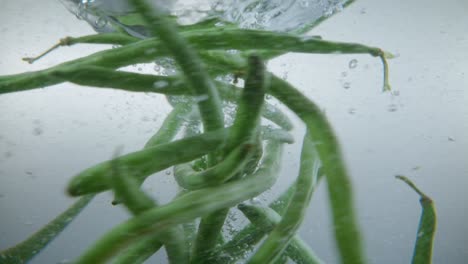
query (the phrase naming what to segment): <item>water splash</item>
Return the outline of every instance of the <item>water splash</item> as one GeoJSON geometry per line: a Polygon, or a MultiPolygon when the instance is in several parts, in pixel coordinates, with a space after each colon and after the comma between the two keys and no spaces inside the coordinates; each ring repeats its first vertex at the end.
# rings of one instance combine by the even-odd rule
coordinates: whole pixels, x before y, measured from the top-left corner
{"type": "MultiPolygon", "coordinates": [[[[259,29],[288,32],[289,31],[305,29],[310,25],[322,18],[340,11],[349,0],[152,0],[153,4],[165,10],[178,18],[178,22],[182,24],[192,24],[208,18],[216,17],[226,21],[235,23],[242,28],[259,29]]],[[[123,27],[131,34],[138,37],[147,37],[148,33],[144,31],[142,27],[136,29],[118,22],[118,18],[125,15],[131,14],[133,10],[126,0],[60,0],[66,8],[80,19],[87,21],[97,32],[107,32],[114,31],[116,27],[123,27]]]]}

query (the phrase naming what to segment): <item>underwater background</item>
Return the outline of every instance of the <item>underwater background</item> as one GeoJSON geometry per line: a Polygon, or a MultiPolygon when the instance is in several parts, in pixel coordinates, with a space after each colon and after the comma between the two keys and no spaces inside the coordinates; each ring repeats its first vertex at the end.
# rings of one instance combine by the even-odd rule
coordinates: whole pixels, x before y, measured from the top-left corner
{"type": "MultiPolygon", "coordinates": [[[[324,109],[338,136],[354,185],[359,220],[362,227],[370,263],[406,263],[410,261],[420,213],[418,197],[394,177],[397,173],[409,176],[435,201],[439,219],[434,251],[434,263],[464,263],[468,256],[468,210],[466,188],[468,184],[468,113],[466,91],[468,84],[468,2],[463,0],[437,1],[379,1],[360,0],[309,33],[332,40],[361,43],[382,48],[396,54],[397,58],[390,60],[390,77],[393,93],[381,93],[382,71],[380,61],[366,55],[318,55],[288,54],[268,63],[271,70],[292,83],[324,109]]],[[[6,248],[24,239],[67,207],[73,201],[64,194],[66,184],[72,176],[93,164],[110,158],[117,147],[122,146],[125,153],[139,149],[156,130],[170,109],[163,96],[127,93],[120,91],[83,88],[68,83],[43,89],[0,96],[0,248],[6,248]]],[[[100,47],[84,45],[62,48],[32,65],[23,62],[20,58],[38,54],[65,36],[77,36],[94,33],[93,28],[67,11],[59,1],[1,0],[0,21],[0,76],[44,68],[97,51],[100,47]]],[[[105,193],[97,197],[70,226],[30,263],[64,263],[75,258],[103,233],[129,216],[122,208],[110,206],[111,196],[105,193]]],[[[315,194],[300,234],[327,263],[337,263],[331,232],[325,186],[321,184],[315,194]]],[[[297,173],[300,142],[286,148],[280,180],[269,194],[258,199],[267,200],[287,187],[297,173]]],[[[169,170],[145,182],[145,188],[162,202],[168,201],[176,190],[169,170]]],[[[136,65],[134,71],[153,72],[155,65],[136,65]]],[[[302,138],[304,128],[297,122],[294,132],[296,139],[302,138]]],[[[162,261],[164,257],[160,254],[152,258],[162,261]]],[[[245,224],[241,218],[238,225],[245,224]]]]}

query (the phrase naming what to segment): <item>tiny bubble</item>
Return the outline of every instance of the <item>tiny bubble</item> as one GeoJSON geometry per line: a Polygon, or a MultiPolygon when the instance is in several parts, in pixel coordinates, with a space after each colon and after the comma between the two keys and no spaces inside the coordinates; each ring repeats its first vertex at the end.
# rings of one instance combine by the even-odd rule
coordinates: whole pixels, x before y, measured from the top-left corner
{"type": "Polygon", "coordinates": [[[349,61],[348,66],[350,69],[353,69],[357,67],[358,61],[355,59],[351,59],[353,60],[349,61]]]}
{"type": "Polygon", "coordinates": [[[43,129],[39,127],[37,127],[33,129],[33,134],[36,136],[38,136],[42,134],[43,133],[43,129]]]}
{"type": "Polygon", "coordinates": [[[388,107],[388,111],[391,112],[396,112],[397,110],[398,109],[396,104],[390,104],[388,107]]]}
{"type": "Polygon", "coordinates": [[[168,82],[163,80],[159,80],[159,81],[154,82],[153,87],[159,89],[160,89],[164,88],[168,86],[168,82]]]}
{"type": "Polygon", "coordinates": [[[345,82],[344,84],[343,82],[343,88],[348,89],[349,89],[351,84],[349,82],[345,82]]]}
{"type": "Polygon", "coordinates": [[[197,96],[194,98],[196,102],[201,102],[209,99],[209,96],[207,95],[199,95],[201,96],[197,96]]]}
{"type": "Polygon", "coordinates": [[[166,170],[165,173],[166,175],[170,175],[171,173],[171,171],[170,170],[166,170]]]}

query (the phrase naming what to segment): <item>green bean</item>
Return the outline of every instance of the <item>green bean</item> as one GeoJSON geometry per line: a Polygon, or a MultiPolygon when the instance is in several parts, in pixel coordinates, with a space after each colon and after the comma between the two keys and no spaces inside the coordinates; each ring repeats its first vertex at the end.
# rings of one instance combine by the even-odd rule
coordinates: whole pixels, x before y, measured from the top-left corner
{"type": "Polygon", "coordinates": [[[61,46],[69,46],[74,45],[79,43],[96,44],[124,45],[136,42],[138,41],[138,39],[125,34],[117,33],[104,33],[100,34],[89,35],[80,37],[73,38],[75,37],[66,37],[59,40],[59,42],[39,55],[35,57],[27,57],[21,59],[31,64],[53,51],[61,46]]]}
{"type": "MultiPolygon", "coordinates": [[[[292,130],[293,126],[292,122],[287,115],[283,113],[280,109],[268,102],[264,100],[262,108],[262,116],[267,119],[274,123],[285,130],[289,131],[292,130]]],[[[220,82],[217,82],[217,87],[223,99],[230,102],[237,102],[242,95],[243,90],[235,86],[220,82]]]]}
{"type": "Polygon", "coordinates": [[[189,190],[198,189],[209,186],[214,186],[222,183],[228,180],[242,169],[243,169],[250,157],[250,153],[253,146],[250,144],[243,144],[232,151],[218,164],[200,173],[191,174],[192,169],[185,166],[179,166],[174,171],[175,178],[179,186],[189,190]]]}
{"type": "Polygon", "coordinates": [[[191,107],[188,107],[184,105],[177,105],[169,114],[164,121],[157,133],[152,136],[147,142],[143,148],[147,148],[155,146],[169,142],[174,138],[181,128],[184,120],[184,117],[188,115],[192,111],[191,107]]]}
{"type": "Polygon", "coordinates": [[[417,188],[415,184],[405,176],[398,175],[396,178],[402,180],[412,188],[420,197],[420,203],[422,207],[422,212],[417,233],[417,237],[412,259],[412,264],[428,264],[432,263],[432,255],[433,245],[435,234],[437,227],[437,220],[436,209],[434,203],[432,199],[417,188]]]}
{"type": "MultiPolygon", "coordinates": [[[[135,178],[130,175],[129,170],[118,163],[118,159],[114,159],[112,162],[112,171],[111,184],[116,194],[131,212],[135,215],[139,215],[157,206],[156,202],[148,196],[140,189],[140,185],[135,178]]],[[[180,226],[175,226],[161,232],[159,236],[162,242],[164,243],[170,263],[188,263],[189,257],[183,232],[180,226]]]]}
{"type": "MultiPolygon", "coordinates": [[[[389,89],[388,80],[388,67],[385,58],[392,58],[391,54],[384,52],[378,48],[370,47],[361,44],[333,42],[312,38],[305,38],[289,34],[250,30],[228,29],[219,31],[189,31],[182,34],[192,46],[204,50],[236,49],[241,50],[268,50],[272,52],[330,53],[342,53],[346,54],[365,53],[380,57],[384,63],[384,89],[389,89]]],[[[27,90],[56,84],[64,81],[49,75],[57,70],[74,69],[90,65],[105,67],[113,69],[137,63],[151,62],[158,57],[169,55],[158,39],[151,38],[126,45],[122,47],[98,52],[88,56],[60,64],[45,70],[21,74],[0,77],[0,93],[4,93],[27,90]]]]}
{"type": "MultiPolygon", "coordinates": [[[[232,129],[228,139],[228,146],[225,148],[229,151],[237,145],[250,142],[257,135],[260,120],[260,116],[265,94],[264,71],[264,64],[258,56],[253,55],[249,57],[249,68],[244,90],[238,104],[238,108],[232,129]]],[[[203,218],[200,223],[198,235],[194,245],[193,263],[201,263],[209,253],[216,246],[216,241],[226,218],[229,208],[224,208],[203,218]]]]}
{"type": "MultiPolygon", "coordinates": [[[[238,207],[252,223],[263,231],[263,234],[268,233],[278,228],[282,220],[280,215],[276,213],[272,208],[250,205],[240,204],[238,207]]],[[[277,253],[288,256],[296,263],[310,264],[323,263],[316,255],[298,235],[293,234],[292,238],[279,241],[285,249],[284,252],[277,253]]],[[[268,262],[259,262],[262,263],[271,263],[276,260],[272,256],[268,262]]],[[[283,217],[289,217],[286,213],[283,217]]],[[[249,263],[255,261],[252,258],[249,263]]],[[[254,258],[258,255],[254,255],[254,258]]]]}
{"type": "Polygon", "coordinates": [[[112,262],[114,264],[142,264],[149,258],[158,251],[164,245],[159,241],[161,240],[160,236],[149,236],[149,237],[141,239],[132,245],[127,249],[115,257],[112,262]]]}
{"type": "MultiPolygon", "coordinates": [[[[220,130],[160,145],[131,153],[118,158],[118,163],[132,171],[135,178],[142,182],[145,178],[151,174],[177,164],[187,162],[217,149],[224,140],[227,129],[220,130]]],[[[103,191],[109,188],[109,174],[112,161],[105,161],[89,168],[75,176],[69,184],[67,190],[70,195],[75,196],[103,191]]]]}
{"type": "Polygon", "coordinates": [[[241,143],[250,141],[257,132],[259,124],[261,111],[263,105],[266,88],[265,81],[264,66],[262,60],[257,56],[253,55],[249,57],[248,72],[244,90],[238,103],[238,107],[232,130],[230,136],[228,144],[229,144],[228,149],[241,143]]]}
{"type": "Polygon", "coordinates": [[[204,66],[195,51],[191,49],[185,39],[177,33],[177,29],[173,22],[166,18],[162,11],[151,7],[147,5],[144,0],[134,0],[129,1],[142,16],[153,34],[159,38],[167,50],[171,52],[175,60],[180,66],[186,77],[195,95],[204,100],[199,100],[198,104],[204,127],[208,131],[219,129],[224,127],[224,122],[221,105],[218,93],[212,81],[205,70],[204,66]]]}
{"type": "MultiPolygon", "coordinates": [[[[218,256],[216,258],[207,260],[207,263],[231,263],[244,256],[246,252],[253,250],[254,246],[258,243],[269,230],[264,229],[260,226],[256,226],[252,224],[248,224],[248,225],[234,235],[230,241],[217,248],[215,254],[211,254],[214,256],[218,256]],[[219,256],[222,251],[222,256],[219,256]]],[[[291,186],[269,205],[269,206],[281,215],[284,213],[283,209],[288,205],[291,197],[295,190],[296,184],[291,185],[291,186]]]]}
{"type": "Polygon", "coordinates": [[[41,251],[67,227],[67,226],[83,209],[92,199],[95,195],[88,195],[81,198],[50,222],[25,240],[18,244],[12,247],[0,252],[0,263],[24,263],[30,260],[41,251]]]}
{"type": "Polygon", "coordinates": [[[300,166],[299,176],[297,180],[297,186],[291,201],[289,204],[284,216],[278,224],[268,236],[258,250],[249,261],[249,263],[269,263],[275,261],[281,254],[293,237],[301,224],[311,199],[313,192],[315,189],[318,169],[315,148],[313,143],[310,139],[309,133],[306,133],[303,143],[300,166]]]}
{"type": "Polygon", "coordinates": [[[181,77],[176,77],[160,76],[136,73],[120,71],[116,71],[102,67],[93,66],[89,66],[85,68],[58,70],[51,73],[55,77],[62,79],[62,80],[85,86],[109,88],[118,89],[133,92],[151,92],[163,94],[180,95],[189,95],[190,91],[181,77]]]}
{"type": "Polygon", "coordinates": [[[365,263],[364,250],[361,240],[361,236],[355,214],[354,199],[353,199],[351,182],[341,155],[338,142],[331,127],[318,107],[306,97],[288,83],[280,78],[271,75],[271,83],[270,92],[274,96],[300,117],[306,125],[310,133],[310,139],[316,144],[316,148],[323,165],[324,174],[326,175],[329,196],[333,217],[334,229],[335,237],[341,257],[342,263],[365,263]]]}
{"type": "Polygon", "coordinates": [[[186,222],[214,211],[224,208],[228,208],[257,195],[263,192],[272,186],[275,182],[278,175],[279,167],[278,161],[281,155],[281,143],[272,141],[266,146],[267,154],[262,160],[262,165],[258,171],[252,176],[239,181],[231,182],[215,187],[210,187],[190,192],[177,198],[168,204],[146,211],[139,215],[119,225],[106,234],[93,245],[78,259],[77,263],[101,263],[113,255],[121,248],[136,239],[141,238],[146,235],[154,234],[172,226],[186,222]]]}

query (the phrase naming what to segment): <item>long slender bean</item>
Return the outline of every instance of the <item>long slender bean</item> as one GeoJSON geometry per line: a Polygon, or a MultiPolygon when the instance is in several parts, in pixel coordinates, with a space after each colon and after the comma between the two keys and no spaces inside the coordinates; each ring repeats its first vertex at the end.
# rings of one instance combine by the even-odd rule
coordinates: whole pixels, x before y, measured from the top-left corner
{"type": "Polygon", "coordinates": [[[177,170],[182,170],[187,166],[178,166],[174,172],[175,178],[179,186],[189,190],[198,189],[205,187],[218,185],[228,180],[242,169],[243,169],[250,157],[252,145],[248,144],[243,144],[232,151],[218,164],[200,173],[191,174],[191,167],[190,172],[177,170]]]}
{"type": "Polygon", "coordinates": [[[142,264],[149,258],[158,251],[164,245],[159,241],[161,240],[160,236],[149,236],[149,237],[141,239],[137,242],[132,245],[127,249],[118,255],[113,259],[113,264],[142,264]]]}
{"type": "Polygon", "coordinates": [[[174,76],[161,76],[128,72],[120,71],[116,71],[102,67],[90,66],[85,68],[58,70],[51,73],[54,77],[77,84],[87,86],[108,88],[119,89],[134,92],[150,92],[163,94],[180,95],[190,95],[191,91],[187,87],[185,83],[180,77],[174,76]]]}
{"type": "MultiPolygon", "coordinates": [[[[227,128],[217,131],[211,132],[196,136],[179,140],[169,143],[159,145],[128,154],[118,158],[118,163],[122,166],[124,166],[131,170],[135,178],[142,182],[145,178],[151,174],[174,165],[187,162],[218,149],[219,145],[223,142],[227,132],[227,128]]],[[[68,185],[67,190],[70,195],[74,196],[103,191],[109,188],[109,174],[112,161],[107,161],[98,164],[87,169],[74,177],[68,185]]]]}
{"type": "MultiPolygon", "coordinates": [[[[238,107],[232,130],[229,136],[227,146],[228,151],[240,144],[251,142],[258,132],[261,111],[264,100],[265,88],[265,73],[263,62],[258,56],[253,55],[249,57],[248,73],[244,89],[241,97],[238,103],[238,107]]],[[[216,241],[223,226],[229,210],[224,208],[219,211],[214,212],[203,218],[200,223],[199,230],[194,246],[193,263],[201,263],[203,260],[216,245],[216,241]]],[[[253,148],[249,148],[251,151],[253,148]]]]}
{"type": "Polygon", "coordinates": [[[91,44],[103,44],[120,45],[124,45],[136,42],[138,41],[138,39],[125,34],[117,33],[105,33],[101,34],[96,34],[79,37],[66,37],[59,40],[59,42],[39,55],[35,57],[26,57],[22,59],[31,64],[48,54],[54,50],[62,46],[69,46],[74,45],[79,43],[84,44],[84,43],[91,44]]]}
{"type": "Polygon", "coordinates": [[[413,264],[428,264],[432,263],[432,258],[433,244],[436,230],[437,226],[437,218],[436,209],[433,200],[428,196],[421,191],[419,189],[411,180],[404,176],[399,175],[395,178],[402,180],[412,188],[420,197],[420,202],[422,209],[422,211],[418,228],[416,241],[413,254],[412,261],[413,264]]]}
{"type": "Polygon", "coordinates": [[[27,262],[40,252],[67,227],[84,208],[93,199],[94,195],[88,195],[81,198],[72,205],[65,211],[39,230],[22,242],[12,247],[0,252],[0,263],[23,263],[27,262]]]}
{"type": "MultiPolygon", "coordinates": [[[[279,226],[282,220],[280,215],[275,212],[274,210],[268,207],[264,207],[253,205],[240,204],[238,207],[250,221],[264,232],[263,234],[267,234],[279,226]]],[[[284,252],[277,253],[289,256],[295,263],[310,264],[324,263],[316,255],[298,235],[294,234],[290,239],[281,240],[277,242],[283,244],[284,248],[284,252]]],[[[260,262],[263,263],[271,263],[275,261],[275,257],[271,257],[269,262],[260,262]]],[[[283,218],[288,216],[286,213],[283,218]]],[[[250,262],[252,262],[251,258],[250,262]]]]}
{"type": "Polygon", "coordinates": [[[129,243],[138,238],[142,238],[146,235],[157,233],[166,228],[189,221],[195,218],[223,208],[228,208],[257,195],[263,192],[272,186],[275,182],[278,175],[279,167],[278,161],[281,155],[281,144],[277,142],[271,141],[267,146],[268,151],[266,156],[262,160],[262,165],[253,176],[239,181],[232,182],[216,187],[211,187],[190,192],[178,198],[167,204],[147,211],[119,225],[106,234],[93,245],[78,259],[77,263],[98,263],[103,262],[129,243]]]}
{"type": "Polygon", "coordinates": [[[305,134],[300,161],[300,167],[299,176],[297,180],[297,186],[291,201],[288,206],[282,219],[269,235],[248,263],[259,263],[257,264],[274,262],[281,254],[295,234],[302,222],[306,211],[310,202],[313,192],[315,189],[318,171],[317,156],[313,142],[310,139],[309,133],[305,134]]]}
{"type": "Polygon", "coordinates": [[[351,183],[341,153],[338,142],[330,125],[318,107],[306,97],[288,83],[280,78],[271,75],[271,84],[270,93],[283,103],[300,117],[306,125],[310,133],[311,140],[315,145],[323,165],[324,174],[326,175],[329,197],[333,216],[334,230],[336,242],[340,253],[342,263],[365,263],[364,250],[361,239],[360,230],[357,222],[351,183]]]}
{"type": "Polygon", "coordinates": [[[177,105],[169,114],[164,121],[157,133],[152,136],[147,142],[144,147],[145,148],[155,146],[169,142],[174,138],[181,128],[184,121],[184,117],[185,117],[192,111],[191,107],[188,107],[184,105],[177,105]]]}
{"type": "Polygon", "coordinates": [[[198,104],[204,127],[208,131],[219,129],[224,127],[224,120],[222,112],[221,103],[218,93],[212,81],[205,70],[204,66],[195,51],[191,49],[185,39],[179,35],[176,27],[172,21],[166,18],[160,9],[150,7],[144,0],[134,0],[129,1],[142,16],[147,24],[152,33],[160,39],[166,49],[169,50],[174,58],[180,66],[186,77],[189,84],[196,96],[205,98],[197,103],[198,104]]]}
{"type": "MultiPolygon", "coordinates": [[[[333,42],[322,40],[315,38],[305,38],[289,34],[250,30],[228,29],[228,30],[208,32],[204,31],[199,31],[187,32],[182,34],[191,45],[202,50],[224,49],[253,50],[264,49],[272,51],[311,53],[341,53],[345,54],[366,53],[380,57],[384,63],[384,88],[388,89],[388,73],[387,64],[385,58],[392,56],[377,48],[365,46],[360,44],[333,42]]],[[[75,69],[89,65],[107,67],[113,69],[137,63],[150,62],[158,57],[167,55],[167,51],[163,47],[158,39],[152,38],[125,45],[122,47],[98,52],[88,56],[60,64],[45,70],[21,74],[0,77],[0,93],[28,90],[40,87],[49,86],[64,81],[49,75],[58,69],[63,70],[69,68],[75,69]]]]}

